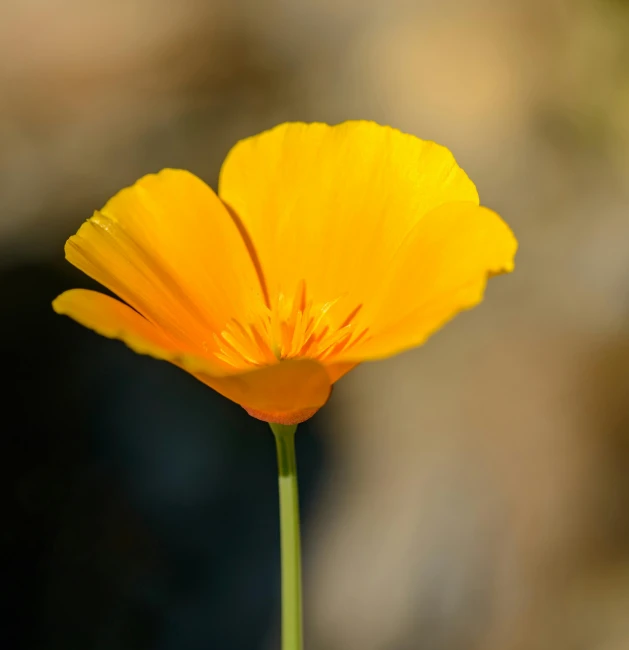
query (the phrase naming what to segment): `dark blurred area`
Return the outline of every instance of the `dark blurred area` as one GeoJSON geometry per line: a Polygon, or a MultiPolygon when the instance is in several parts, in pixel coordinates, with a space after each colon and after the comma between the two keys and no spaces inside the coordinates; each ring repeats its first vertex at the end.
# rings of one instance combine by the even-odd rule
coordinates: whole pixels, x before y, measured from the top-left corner
{"type": "Polygon", "coordinates": [[[215,186],[221,162],[235,141],[286,120],[372,119],[447,145],[478,186],[483,203],[501,212],[522,244],[514,275],[491,281],[484,305],[458,318],[422,348],[381,363],[363,365],[340,382],[329,405],[299,432],[298,447],[304,517],[306,638],[309,650],[627,650],[629,642],[629,3],[621,0],[324,0],[308,3],[291,0],[89,0],[3,0],[0,9],[0,340],[4,371],[2,457],[6,475],[0,648],[35,650],[246,650],[278,648],[279,543],[274,447],[268,428],[174,367],[138,355],[53,313],[49,303],[65,288],[95,286],[63,260],[63,241],[117,190],[162,167],[186,167],[215,186]]]}
{"type": "MultiPolygon", "coordinates": [[[[3,580],[3,648],[152,648],[254,648],[275,631],[279,602],[279,543],[274,444],[265,424],[249,418],[244,411],[171,366],[137,356],[121,345],[114,345],[51,313],[50,298],[71,284],[90,285],[60,264],[30,265],[5,271],[0,287],[6,309],[2,324],[2,356],[10,373],[3,392],[5,419],[2,453],[7,481],[2,551],[6,569],[3,580]]],[[[321,443],[312,436],[315,420],[300,430],[302,491],[307,519],[312,488],[321,464],[321,443]]]]}
{"type": "MultiPolygon", "coordinates": [[[[173,367],[141,357],[54,315],[50,309],[50,298],[71,284],[90,285],[60,264],[30,265],[3,272],[0,287],[7,311],[2,321],[2,357],[10,374],[3,392],[5,423],[2,447],[8,497],[3,528],[4,592],[3,648],[130,648],[254,648],[275,631],[279,601],[279,543],[274,444],[265,424],[251,419],[240,409],[173,367]]],[[[312,436],[315,420],[300,430],[302,491],[307,519],[312,488],[322,462],[321,443],[312,436]]]]}

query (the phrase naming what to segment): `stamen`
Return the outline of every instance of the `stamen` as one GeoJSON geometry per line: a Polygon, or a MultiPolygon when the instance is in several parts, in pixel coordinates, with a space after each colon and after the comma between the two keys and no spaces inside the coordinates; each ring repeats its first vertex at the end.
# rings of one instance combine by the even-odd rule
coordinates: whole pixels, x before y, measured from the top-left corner
{"type": "Polygon", "coordinates": [[[342,329],[349,325],[358,313],[362,308],[363,306],[361,302],[354,310],[353,309],[350,313],[342,324],[341,323],[340,329],[342,329]]]}
{"type": "Polygon", "coordinates": [[[355,320],[363,305],[359,304],[351,309],[340,325],[334,325],[335,315],[345,295],[323,303],[315,304],[308,297],[305,280],[301,280],[297,286],[293,299],[280,291],[272,306],[254,323],[242,323],[236,320],[230,321],[222,333],[213,336],[218,348],[216,356],[233,367],[244,367],[265,365],[282,359],[297,358],[309,358],[324,361],[354,346],[368,335],[368,329],[356,330],[355,320]]]}

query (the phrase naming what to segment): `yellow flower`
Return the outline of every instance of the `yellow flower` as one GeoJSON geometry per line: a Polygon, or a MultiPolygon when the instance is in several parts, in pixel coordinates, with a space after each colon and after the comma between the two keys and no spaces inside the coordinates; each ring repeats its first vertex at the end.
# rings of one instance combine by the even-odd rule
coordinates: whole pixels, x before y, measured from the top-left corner
{"type": "Polygon", "coordinates": [[[65,292],[53,302],[54,309],[105,336],[123,340],[132,350],[174,363],[262,420],[290,425],[307,419],[328,400],[332,384],[360,362],[387,357],[423,343],[431,334],[460,311],[480,303],[488,276],[512,270],[517,242],[499,215],[480,205],[476,188],[445,147],[369,122],[348,122],[338,125],[288,123],[237,143],[221,167],[218,196],[202,181],[187,171],[168,169],[146,177],[116,195],[66,242],[66,259],[117,295],[121,301],[97,292],[78,289],[65,292]]]}

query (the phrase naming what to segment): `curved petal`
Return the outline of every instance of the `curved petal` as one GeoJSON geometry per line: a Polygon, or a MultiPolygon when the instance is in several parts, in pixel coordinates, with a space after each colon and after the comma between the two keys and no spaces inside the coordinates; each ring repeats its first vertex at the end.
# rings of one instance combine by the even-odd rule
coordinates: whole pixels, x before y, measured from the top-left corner
{"type": "Polygon", "coordinates": [[[209,360],[187,353],[180,345],[142,316],[126,305],[115,299],[94,291],[75,289],[60,295],[52,304],[57,313],[67,315],[87,327],[106,337],[120,339],[136,352],[171,362],[194,375],[198,379],[226,397],[248,409],[275,414],[278,418],[294,412],[309,411],[311,415],[327,401],[332,386],[324,367],[315,361],[307,360],[291,360],[235,374],[229,374],[229,370],[214,364],[209,360]]]}
{"type": "Polygon", "coordinates": [[[53,301],[53,309],[59,314],[69,316],[84,326],[108,338],[121,339],[135,352],[152,356],[159,359],[166,359],[174,350],[173,343],[166,338],[163,333],[145,318],[120,301],[95,291],[80,289],[73,289],[63,293],[53,301]]]}
{"type": "Polygon", "coordinates": [[[112,198],[101,211],[94,214],[66,244],[66,256],[70,262],[115,293],[149,320],[178,340],[200,350],[212,345],[210,330],[219,331],[230,318],[248,319],[252,313],[258,313],[263,300],[260,283],[246,245],[229,212],[211,189],[202,181],[189,172],[168,169],[145,177],[112,198]]]}
{"type": "Polygon", "coordinates": [[[441,204],[452,201],[479,202],[475,187],[446,148],[371,122],[348,122],[338,125],[288,123],[240,142],[230,151],[222,167],[219,183],[219,195],[240,217],[254,241],[264,269],[272,300],[281,294],[296,295],[301,280],[306,280],[308,293],[316,303],[327,303],[349,294],[354,302],[338,317],[341,321],[359,304],[364,303],[405,237],[425,214],[441,204]]]}
{"type": "Polygon", "coordinates": [[[148,355],[158,359],[182,364],[185,362],[196,370],[202,369],[206,372],[224,373],[225,369],[220,365],[196,356],[188,349],[182,348],[181,344],[130,307],[116,299],[96,291],[81,289],[73,289],[63,293],[53,301],[53,309],[59,314],[66,315],[99,334],[109,338],[121,340],[135,352],[148,355]]]}
{"type": "Polygon", "coordinates": [[[394,263],[362,315],[363,323],[370,328],[370,335],[351,349],[335,358],[334,362],[383,358],[422,344],[431,334],[462,310],[471,308],[482,300],[487,278],[492,275],[513,270],[517,242],[511,230],[497,214],[486,208],[465,202],[447,204],[433,211],[421,220],[400,248],[394,263]]]}
{"type": "Polygon", "coordinates": [[[236,375],[217,377],[201,372],[194,373],[197,378],[221,394],[251,411],[281,414],[310,410],[315,411],[326,403],[331,390],[331,384],[324,367],[316,361],[307,359],[286,360],[279,363],[236,375]]]}

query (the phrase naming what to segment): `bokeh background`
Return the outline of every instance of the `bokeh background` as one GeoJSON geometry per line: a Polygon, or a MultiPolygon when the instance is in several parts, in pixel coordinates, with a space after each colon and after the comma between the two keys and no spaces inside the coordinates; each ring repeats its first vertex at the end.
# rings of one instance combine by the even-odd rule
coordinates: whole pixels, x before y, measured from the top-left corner
{"type": "Polygon", "coordinates": [[[164,166],[189,168],[215,187],[220,163],[234,141],[286,120],[372,119],[447,145],[478,185],[483,202],[502,213],[522,242],[516,274],[491,281],[483,306],[458,318],[422,348],[378,364],[363,365],[340,382],[329,405],[300,431],[298,445],[304,517],[306,638],[309,650],[627,650],[629,640],[629,3],[619,0],[156,0],[4,0],[0,5],[0,342],[3,375],[1,452],[3,470],[1,647],[32,650],[264,650],[278,647],[279,569],[274,448],[266,427],[173,367],[139,356],[52,313],[49,302],[65,288],[94,286],[63,260],[63,243],[113,192],[164,166]]]}

